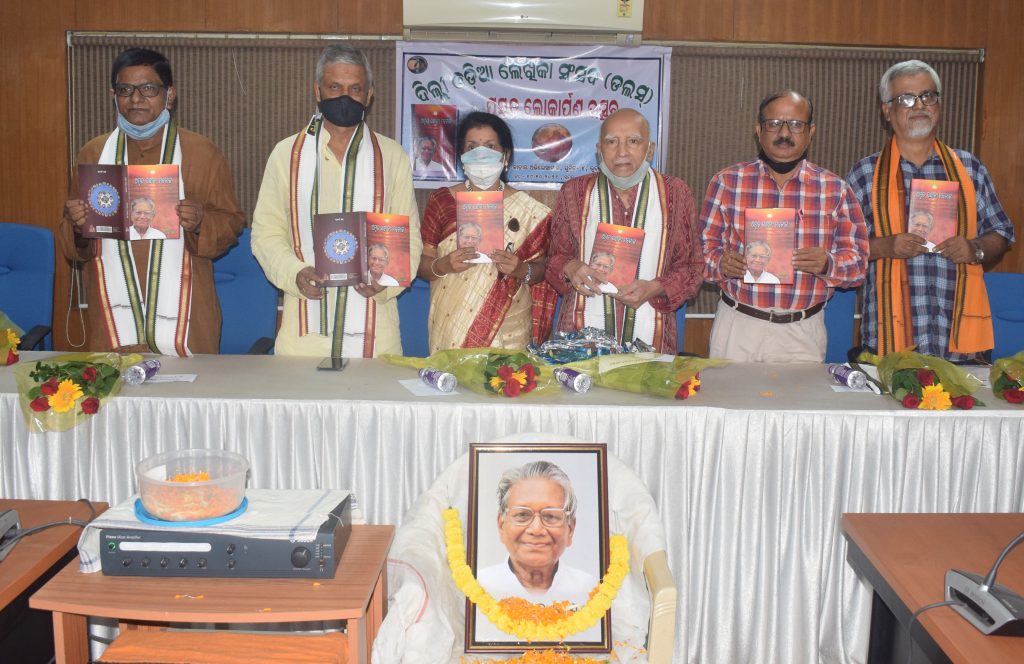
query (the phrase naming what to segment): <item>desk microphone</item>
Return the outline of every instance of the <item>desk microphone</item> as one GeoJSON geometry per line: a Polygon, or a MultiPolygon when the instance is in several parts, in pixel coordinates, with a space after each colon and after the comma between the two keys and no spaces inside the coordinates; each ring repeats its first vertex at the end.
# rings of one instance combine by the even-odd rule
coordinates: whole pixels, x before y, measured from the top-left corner
{"type": "Polygon", "coordinates": [[[1002,550],[988,574],[983,578],[979,575],[955,569],[948,570],[945,575],[946,593],[946,600],[959,602],[951,607],[985,635],[1024,636],[1024,597],[1008,588],[995,583],[997,571],[1007,554],[1016,546],[1024,540],[1024,531],[1002,550]]]}

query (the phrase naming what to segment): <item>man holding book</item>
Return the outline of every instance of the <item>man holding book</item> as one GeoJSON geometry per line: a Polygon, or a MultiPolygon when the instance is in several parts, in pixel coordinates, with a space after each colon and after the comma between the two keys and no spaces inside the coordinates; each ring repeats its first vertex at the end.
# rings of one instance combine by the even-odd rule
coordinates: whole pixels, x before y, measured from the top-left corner
{"type": "Polygon", "coordinates": [[[87,311],[91,336],[86,349],[96,351],[149,352],[181,356],[219,352],[221,313],[214,286],[212,260],[234,245],[245,221],[234,196],[231,174],[224,156],[207,138],[178,127],[174,115],[176,96],[170,63],[160,52],[133,48],[120,53],[112,64],[111,92],[117,113],[117,129],[91,140],[80,151],[75,164],[177,164],[180,170],[177,216],[180,222],[181,238],[174,240],[161,239],[159,231],[148,226],[155,214],[155,204],[150,198],[132,203],[132,222],[147,226],[142,241],[128,242],[110,239],[87,239],[81,233],[87,217],[87,206],[79,194],[76,176],[64,207],[63,222],[57,226],[58,246],[69,260],[84,263],[83,276],[89,303],[87,311]]]}
{"type": "Polygon", "coordinates": [[[711,335],[710,356],[750,362],[821,362],[825,356],[827,338],[822,311],[834,288],[856,286],[862,282],[867,263],[867,239],[862,214],[851,189],[840,177],[806,160],[806,153],[815,132],[812,103],[797,92],[788,90],[768,95],[760,104],[755,132],[761,151],[756,159],[731,166],[717,173],[710,183],[701,214],[705,257],[704,278],[721,286],[722,293],[711,335]],[[764,241],[772,247],[759,269],[769,268],[780,283],[749,283],[744,277],[757,262],[745,246],[764,241]]]}
{"type": "Polygon", "coordinates": [[[363,52],[349,46],[331,45],[324,49],[317,64],[313,90],[320,112],[313,116],[302,131],[279,142],[270,155],[253,217],[252,251],[273,283],[284,292],[284,308],[275,348],[277,354],[343,357],[371,357],[385,353],[402,354],[396,299],[402,288],[369,283],[325,288],[326,276],[315,271],[314,216],[364,211],[408,216],[410,268],[404,272],[410,275],[420,260],[421,246],[418,213],[412,185],[412,174],[408,156],[395,141],[371,131],[364,119],[374,95],[372,70],[363,52]]]}
{"type": "MultiPolygon", "coordinates": [[[[893,65],[882,77],[879,88],[882,113],[892,129],[892,136],[882,150],[860,160],[847,176],[865,214],[871,251],[860,327],[862,343],[882,355],[915,346],[918,352],[968,364],[994,347],[991,317],[981,264],[997,261],[1014,240],[1014,230],[997,196],[987,170],[975,156],[967,151],[950,148],[936,138],[941,112],[941,82],[935,70],[924,62],[912,60],[893,65]],[[907,217],[914,218],[920,192],[930,188],[941,189],[948,186],[957,204],[948,207],[949,237],[939,240],[931,251],[920,226],[908,226],[907,217]]],[[[935,228],[946,226],[933,207],[935,228]]]]}
{"type": "Polygon", "coordinates": [[[597,148],[600,171],[568,180],[561,189],[554,212],[546,279],[563,297],[556,329],[567,332],[589,326],[602,328],[622,343],[639,339],[654,346],[660,352],[675,353],[678,347],[675,311],[701,287],[701,248],[695,220],[695,203],[685,182],[654,170],[649,164],[655,149],[647,119],[635,109],[620,109],[603,121],[597,148]],[[590,265],[596,250],[614,253],[618,264],[631,259],[637,276],[612,287],[604,273],[590,265]],[[601,238],[608,240],[601,249],[601,238]],[[601,225],[607,232],[597,232],[601,225]]]}

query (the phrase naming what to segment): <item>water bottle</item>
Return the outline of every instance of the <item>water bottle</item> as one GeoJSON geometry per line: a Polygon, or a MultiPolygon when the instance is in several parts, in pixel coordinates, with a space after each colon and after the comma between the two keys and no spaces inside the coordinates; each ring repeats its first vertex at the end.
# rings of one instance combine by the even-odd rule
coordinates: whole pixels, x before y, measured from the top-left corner
{"type": "Polygon", "coordinates": [[[866,386],[867,381],[867,377],[865,373],[847,366],[839,364],[833,364],[828,367],[830,373],[838,384],[845,385],[854,389],[860,389],[866,386]]]}
{"type": "Polygon", "coordinates": [[[435,368],[424,368],[419,370],[419,375],[425,384],[432,386],[442,392],[452,392],[458,384],[457,377],[451,373],[445,372],[435,368]]]}
{"type": "Polygon", "coordinates": [[[148,359],[131,366],[124,370],[122,377],[125,384],[132,385],[139,385],[155,375],[161,367],[161,362],[157,359],[148,359]]]}

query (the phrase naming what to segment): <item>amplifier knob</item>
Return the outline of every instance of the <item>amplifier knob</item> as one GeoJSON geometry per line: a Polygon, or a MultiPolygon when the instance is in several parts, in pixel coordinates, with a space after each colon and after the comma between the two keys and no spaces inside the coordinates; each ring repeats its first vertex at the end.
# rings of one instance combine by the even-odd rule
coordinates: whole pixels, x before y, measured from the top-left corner
{"type": "Polygon", "coordinates": [[[165,568],[169,566],[170,560],[166,557],[162,557],[159,563],[161,568],[165,568]]]}
{"type": "Polygon", "coordinates": [[[207,560],[204,558],[200,558],[197,562],[197,566],[201,569],[202,569],[206,568],[207,564],[207,560]]]}
{"type": "Polygon", "coordinates": [[[130,557],[122,559],[122,566],[126,567],[130,567],[132,564],[132,559],[130,557]]]}
{"type": "Polygon", "coordinates": [[[141,566],[144,568],[148,568],[150,564],[150,560],[147,556],[140,561],[141,566]]]}
{"type": "Polygon", "coordinates": [[[230,555],[234,553],[236,549],[235,545],[233,543],[229,543],[226,547],[226,553],[230,555]]]}
{"type": "Polygon", "coordinates": [[[236,565],[236,560],[232,558],[227,561],[227,567],[230,569],[234,569],[236,565]]]}
{"type": "Polygon", "coordinates": [[[179,559],[178,564],[179,568],[184,568],[188,565],[188,560],[186,558],[183,558],[179,559]]]}
{"type": "Polygon", "coordinates": [[[304,547],[296,547],[291,554],[291,561],[294,567],[299,568],[303,568],[307,566],[311,559],[311,554],[310,550],[304,547]]]}

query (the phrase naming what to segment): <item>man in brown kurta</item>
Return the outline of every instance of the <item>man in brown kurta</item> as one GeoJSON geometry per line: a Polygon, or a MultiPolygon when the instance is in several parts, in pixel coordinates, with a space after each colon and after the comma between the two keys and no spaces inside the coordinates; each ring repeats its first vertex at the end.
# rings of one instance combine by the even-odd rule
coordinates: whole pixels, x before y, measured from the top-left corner
{"type": "MultiPolygon", "coordinates": [[[[180,221],[185,254],[191,256],[191,302],[187,306],[187,333],[184,340],[187,350],[161,348],[162,353],[218,353],[221,322],[221,313],[214,286],[212,260],[234,245],[245,221],[235,199],[231,175],[224,156],[207,138],[188,130],[177,129],[184,197],[176,208],[180,221]]],[[[163,157],[165,132],[174,126],[168,115],[173,108],[176,94],[168,61],[156,51],[130,48],[115,59],[112,74],[112,92],[119,116],[117,133],[125,133],[124,164],[158,164],[163,157]]],[[[84,278],[89,305],[87,316],[91,333],[86,348],[97,351],[150,352],[154,350],[149,343],[115,344],[110,329],[111,314],[101,295],[102,286],[90,264],[102,253],[102,244],[118,240],[84,239],[80,229],[86,218],[86,205],[79,197],[76,168],[62,221],[57,230],[58,244],[68,260],[85,263],[84,278]]],[[[148,262],[152,243],[170,240],[128,242],[135,264],[135,274],[142,302],[146,303],[148,262]]],[[[75,164],[98,164],[113,135],[106,134],[90,140],[79,153],[75,164]]]]}

